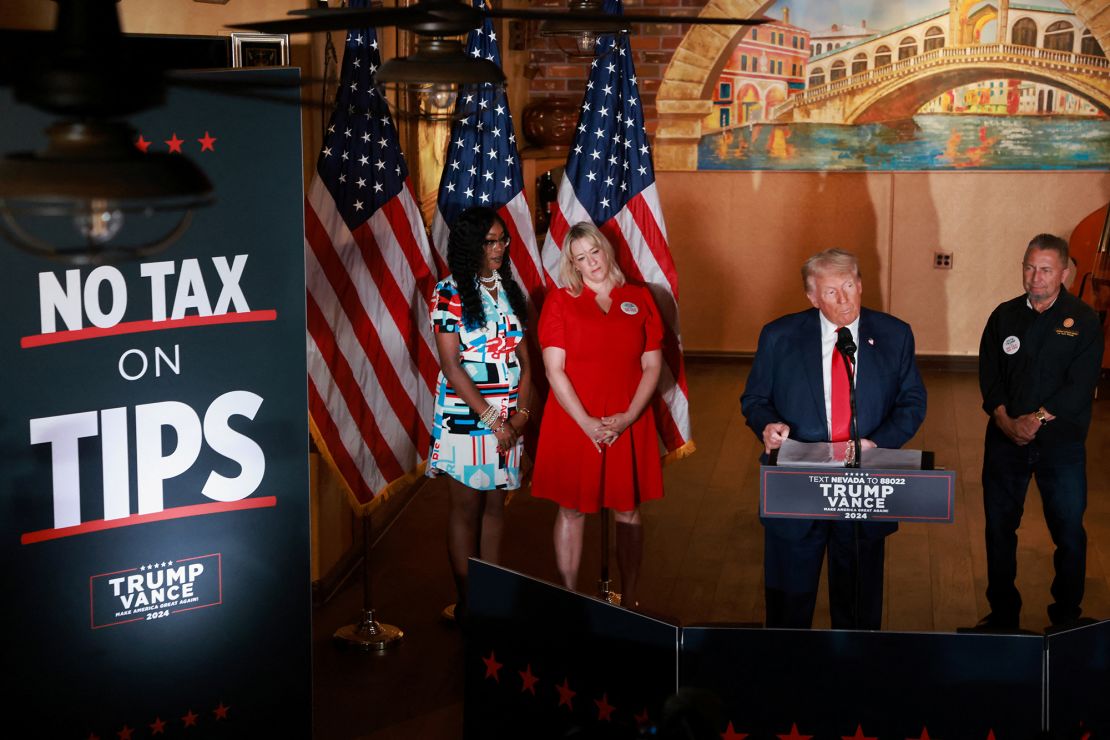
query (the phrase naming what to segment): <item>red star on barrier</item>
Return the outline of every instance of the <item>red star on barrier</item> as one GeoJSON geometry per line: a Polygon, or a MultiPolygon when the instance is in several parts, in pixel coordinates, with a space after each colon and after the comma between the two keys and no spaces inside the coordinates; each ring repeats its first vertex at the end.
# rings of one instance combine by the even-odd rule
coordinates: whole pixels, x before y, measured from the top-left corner
{"type": "Polygon", "coordinates": [[[185,140],[177,138],[176,133],[171,133],[171,140],[165,140],[165,142],[169,148],[169,153],[182,153],[182,145],[185,140]]]}
{"type": "Polygon", "coordinates": [[[197,719],[199,715],[193,713],[191,709],[189,709],[186,715],[182,716],[181,718],[185,727],[196,726],[197,719]]]}
{"type": "Polygon", "coordinates": [[[993,732],[993,729],[990,729],[988,733],[987,740],[996,740],[995,736],[993,732]]]}
{"type": "Polygon", "coordinates": [[[791,730],[789,735],[778,735],[779,740],[809,740],[814,736],[806,735],[801,735],[798,731],[796,723],[792,723],[791,730]]]}
{"type": "Polygon", "coordinates": [[[647,707],[645,707],[641,713],[634,716],[634,720],[639,728],[644,728],[650,725],[651,721],[647,707]]]}
{"type": "Polygon", "coordinates": [[[121,730],[117,731],[117,736],[122,740],[131,740],[132,735],[134,730],[125,724],[121,730]]]}
{"type": "Polygon", "coordinates": [[[135,143],[135,145],[141,152],[146,153],[148,150],[152,142],[145,140],[143,136],[140,134],[138,139],[135,143]]]}
{"type": "Polygon", "coordinates": [[[569,688],[569,680],[566,678],[561,686],[555,686],[560,696],[558,707],[567,706],[568,710],[573,711],[573,707],[572,702],[573,698],[577,693],[569,688]]]}
{"type": "Polygon", "coordinates": [[[212,137],[206,129],[204,137],[197,140],[201,145],[201,152],[208,151],[214,152],[214,144],[218,138],[212,137]]]}
{"type": "Polygon", "coordinates": [[[598,721],[611,721],[611,715],[616,709],[616,707],[609,704],[607,698],[607,693],[604,693],[601,699],[594,701],[598,708],[598,721]]]}
{"type": "Polygon", "coordinates": [[[922,733],[919,738],[908,738],[905,740],[931,740],[927,730],[927,727],[923,726],[922,733]]]}
{"type": "Polygon", "coordinates": [[[856,733],[852,736],[842,736],[842,740],[878,740],[877,738],[865,736],[863,733],[861,724],[858,723],[856,733]]]}
{"type": "Polygon", "coordinates": [[[522,685],[521,692],[528,691],[534,696],[536,695],[535,686],[538,681],[537,677],[531,673],[530,664],[528,664],[525,671],[518,671],[518,672],[522,679],[522,685]]]}
{"type": "Polygon", "coordinates": [[[503,664],[496,661],[495,652],[491,650],[491,655],[487,658],[482,658],[482,660],[485,664],[486,668],[485,678],[493,677],[495,681],[499,683],[499,671],[503,666],[503,664]]]}
{"type": "Polygon", "coordinates": [[[740,733],[735,730],[732,722],[730,721],[727,726],[726,730],[721,735],[722,740],[743,740],[747,737],[747,733],[740,733]]]}
{"type": "Polygon", "coordinates": [[[216,720],[222,720],[227,719],[227,714],[230,708],[221,701],[217,707],[213,711],[214,716],[216,720]]]}
{"type": "Polygon", "coordinates": [[[151,731],[151,735],[164,734],[165,722],[160,719],[160,717],[156,717],[155,721],[149,724],[151,731]]]}
{"type": "Polygon", "coordinates": [[[91,731],[90,731],[89,735],[87,739],[88,740],[101,740],[100,736],[91,731]]]}

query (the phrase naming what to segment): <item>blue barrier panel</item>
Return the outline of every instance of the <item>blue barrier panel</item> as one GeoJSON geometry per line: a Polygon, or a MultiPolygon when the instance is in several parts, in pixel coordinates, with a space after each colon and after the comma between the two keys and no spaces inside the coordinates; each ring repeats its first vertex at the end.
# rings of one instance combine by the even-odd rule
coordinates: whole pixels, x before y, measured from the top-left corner
{"type": "Polygon", "coordinates": [[[470,614],[466,624],[464,737],[473,740],[568,738],[630,738],[659,720],[663,701],[677,690],[678,627],[472,558],[469,573],[470,614]]]}
{"type": "Polygon", "coordinates": [[[1054,733],[1062,737],[1085,737],[1098,738],[1110,735],[1110,620],[1052,635],[1046,638],[1049,724],[1054,733]]]}
{"type": "Polygon", "coordinates": [[[725,726],[720,728],[723,738],[831,737],[860,738],[989,738],[1035,738],[1042,729],[1043,637],[1023,636],[722,628],[710,626],[683,628],[680,664],[680,686],[705,688],[718,694],[726,709],[725,726]]]}

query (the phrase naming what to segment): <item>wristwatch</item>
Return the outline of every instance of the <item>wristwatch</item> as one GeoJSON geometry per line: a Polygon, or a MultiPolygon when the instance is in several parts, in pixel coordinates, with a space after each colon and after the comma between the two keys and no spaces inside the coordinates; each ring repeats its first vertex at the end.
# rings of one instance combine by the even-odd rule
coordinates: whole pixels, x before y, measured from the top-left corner
{"type": "Polygon", "coordinates": [[[1046,425],[1048,422],[1045,411],[1042,409],[1038,409],[1034,414],[1035,418],[1039,421],[1041,425],[1046,425]]]}

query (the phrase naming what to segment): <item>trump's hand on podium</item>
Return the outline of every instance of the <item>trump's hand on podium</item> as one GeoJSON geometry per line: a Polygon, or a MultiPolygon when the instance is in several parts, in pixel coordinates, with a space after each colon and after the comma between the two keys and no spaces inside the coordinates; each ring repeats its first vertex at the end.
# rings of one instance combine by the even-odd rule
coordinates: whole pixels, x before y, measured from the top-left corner
{"type": "Polygon", "coordinates": [[[765,451],[768,455],[772,451],[780,448],[784,440],[789,437],[790,429],[787,424],[779,422],[775,422],[765,425],[762,435],[765,447],[765,451]]]}

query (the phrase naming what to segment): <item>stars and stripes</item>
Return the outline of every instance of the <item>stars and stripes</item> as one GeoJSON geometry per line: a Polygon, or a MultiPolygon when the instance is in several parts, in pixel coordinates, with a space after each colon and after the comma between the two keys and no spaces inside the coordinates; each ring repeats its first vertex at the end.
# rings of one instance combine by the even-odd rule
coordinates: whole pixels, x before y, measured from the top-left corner
{"type": "MultiPolygon", "coordinates": [[[[655,404],[658,424],[665,447],[673,458],[692,453],[688,396],[679,328],[677,272],[669,248],[655,181],[651,153],[647,141],[628,34],[600,36],[592,65],[574,142],[570,152],[542,254],[548,276],[557,281],[559,252],[570,226],[581,221],[593,221],[613,244],[621,268],[630,280],[648,285],[665,322],[664,363],[655,404]]],[[[620,14],[620,0],[605,0],[605,12],[620,14]]]]}
{"type": "MultiPolygon", "coordinates": [[[[363,29],[348,32],[336,102],[305,205],[309,394],[310,415],[316,443],[339,473],[357,505],[366,506],[416,473],[429,448],[432,405],[438,366],[426,310],[437,278],[446,269],[429,247],[392,118],[372,77],[381,63],[375,30],[363,29]]],[[[365,0],[354,0],[352,7],[366,6],[365,0]]]]}
{"type": "MultiPolygon", "coordinates": [[[[464,86],[457,102],[456,113],[461,116],[452,126],[432,229],[433,242],[440,258],[445,260],[450,228],[458,214],[471,206],[487,206],[496,210],[507,225],[511,237],[510,260],[515,276],[535,306],[539,307],[546,284],[530,210],[525,197],[521,167],[507,96],[499,85],[464,86]]],[[[498,42],[491,20],[487,17],[482,25],[469,33],[466,50],[472,56],[501,64],[498,42]]],[[[474,0],[474,7],[485,8],[484,0],[474,0]]]]}

